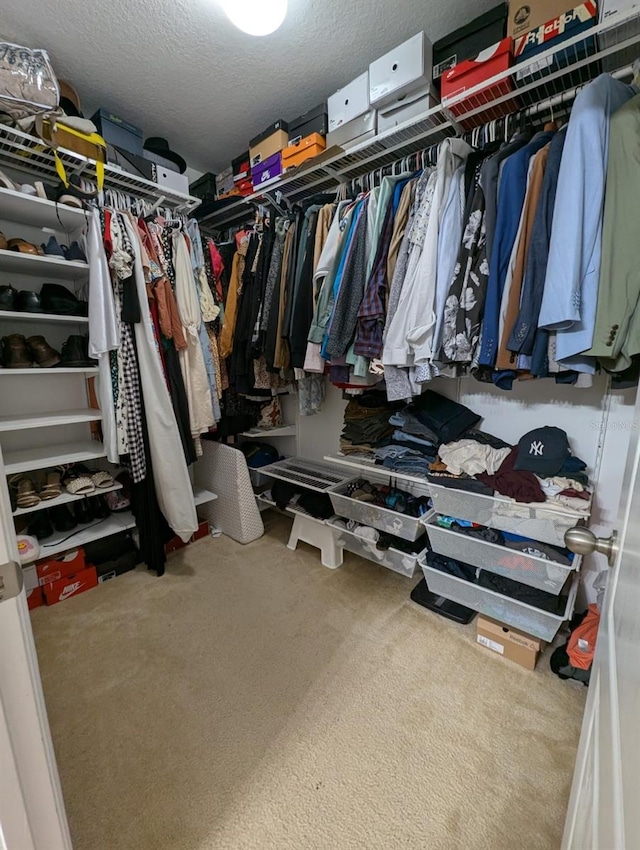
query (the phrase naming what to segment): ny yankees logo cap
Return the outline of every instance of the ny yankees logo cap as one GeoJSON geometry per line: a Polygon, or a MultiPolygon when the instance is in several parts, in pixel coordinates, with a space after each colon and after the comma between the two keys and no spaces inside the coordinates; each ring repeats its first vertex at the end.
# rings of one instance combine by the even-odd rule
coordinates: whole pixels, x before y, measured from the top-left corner
{"type": "Polygon", "coordinates": [[[518,456],[514,466],[515,470],[532,472],[542,478],[556,476],[571,453],[566,432],[558,427],[546,426],[529,432],[522,437],[518,444],[518,456]]]}

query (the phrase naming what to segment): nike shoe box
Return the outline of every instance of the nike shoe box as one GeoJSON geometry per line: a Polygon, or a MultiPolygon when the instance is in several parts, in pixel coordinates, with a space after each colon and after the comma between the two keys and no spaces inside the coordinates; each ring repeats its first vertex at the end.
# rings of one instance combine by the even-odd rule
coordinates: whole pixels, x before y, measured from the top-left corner
{"type": "Polygon", "coordinates": [[[84,549],[79,548],[67,552],[62,555],[38,561],[35,566],[39,585],[42,586],[57,582],[68,577],[84,570],[86,565],[84,549]]]}
{"type": "Polygon", "coordinates": [[[440,85],[440,80],[444,73],[463,61],[473,58],[486,49],[501,41],[506,36],[507,12],[507,6],[504,2],[473,20],[469,23],[447,35],[433,44],[433,80],[439,91],[440,85]]]}
{"type": "Polygon", "coordinates": [[[42,588],[47,605],[53,605],[78,595],[98,585],[98,578],[96,568],[92,566],[79,572],[55,582],[49,583],[42,588]]]}
{"type": "Polygon", "coordinates": [[[174,536],[169,542],[165,544],[165,552],[169,554],[185,547],[191,543],[195,542],[209,535],[209,525],[208,521],[203,521],[199,523],[198,530],[194,533],[188,542],[184,543],[178,536],[174,536]]]}
{"type": "Polygon", "coordinates": [[[249,160],[252,168],[264,163],[276,154],[282,151],[287,145],[289,141],[288,124],[284,120],[279,119],[251,140],[249,146],[249,160]]]}
{"type": "Polygon", "coordinates": [[[330,131],[327,136],[326,141],[327,148],[336,146],[346,149],[376,136],[377,128],[378,113],[376,109],[371,109],[363,114],[339,126],[334,130],[330,131]]]}
{"type": "Polygon", "coordinates": [[[99,583],[105,582],[134,569],[137,564],[141,562],[140,554],[128,530],[87,543],[85,547],[85,553],[86,563],[96,567],[99,583]]]}
{"type": "Polygon", "coordinates": [[[45,604],[42,587],[36,587],[26,591],[27,604],[29,610],[33,610],[42,606],[45,604]]]}
{"type": "Polygon", "coordinates": [[[234,186],[234,180],[233,167],[229,166],[218,174],[216,178],[216,190],[218,198],[233,190],[234,186]]]}
{"type": "Polygon", "coordinates": [[[438,99],[431,85],[426,85],[408,94],[402,96],[378,111],[378,125],[377,129],[378,135],[411,120],[421,117],[438,103],[438,99]]]}

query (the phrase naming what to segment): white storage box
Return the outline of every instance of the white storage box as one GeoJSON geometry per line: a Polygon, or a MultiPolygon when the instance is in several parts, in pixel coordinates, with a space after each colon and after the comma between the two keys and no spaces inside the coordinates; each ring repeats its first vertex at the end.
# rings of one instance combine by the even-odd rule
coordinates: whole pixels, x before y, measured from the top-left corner
{"type": "Polygon", "coordinates": [[[186,174],[180,174],[165,167],[160,165],[156,165],[156,181],[159,185],[167,188],[172,191],[188,195],[189,193],[189,180],[186,174]]]}
{"type": "Polygon", "coordinates": [[[348,148],[366,140],[375,137],[377,132],[377,121],[378,115],[376,110],[370,109],[368,112],[337,128],[336,130],[329,132],[326,138],[327,148],[334,146],[338,146],[344,148],[348,148]]]}
{"type": "Polygon", "coordinates": [[[352,532],[337,525],[334,520],[328,520],[326,524],[333,528],[338,546],[363,558],[374,562],[406,577],[411,578],[420,570],[419,557],[424,553],[416,554],[409,554],[393,548],[384,551],[376,547],[375,543],[362,539],[352,532]]]}
{"type": "Polygon", "coordinates": [[[378,111],[378,134],[387,130],[422,116],[439,103],[429,83],[415,91],[398,98],[378,111]]]}
{"type": "Polygon", "coordinates": [[[579,574],[574,575],[564,613],[559,616],[503,595],[430,567],[420,558],[428,589],[433,593],[456,602],[469,608],[548,642],[552,641],[562,624],[572,617],[579,583],[579,574]]]}
{"type": "Polygon", "coordinates": [[[526,554],[510,548],[478,539],[438,526],[435,518],[428,524],[427,531],[432,549],[437,553],[557,595],[560,593],[571,573],[579,569],[581,559],[576,555],[570,567],[538,557],[526,554]]]}
{"type": "Polygon", "coordinates": [[[432,45],[424,32],[420,32],[382,57],[371,64],[369,68],[369,99],[372,105],[380,107],[415,89],[422,87],[432,80],[432,45]]]}
{"type": "Polygon", "coordinates": [[[341,485],[328,491],[335,511],[338,516],[354,520],[363,525],[369,526],[410,541],[415,541],[425,530],[426,521],[434,516],[434,512],[430,511],[420,518],[412,517],[387,508],[354,499],[347,495],[348,485],[341,485]]]}
{"type": "Polygon", "coordinates": [[[558,546],[564,547],[564,533],[578,524],[577,515],[545,507],[545,503],[526,505],[515,502],[505,498],[486,496],[453,489],[436,485],[430,482],[429,487],[435,511],[441,515],[454,517],[558,546]]]}
{"type": "MultiPolygon", "coordinates": [[[[599,23],[609,25],[598,34],[598,42],[600,50],[605,50],[610,47],[615,47],[631,36],[638,34],[639,24],[637,16],[640,11],[640,0],[602,0],[598,3],[599,11],[599,23]]],[[[627,64],[632,65],[638,55],[637,44],[633,43],[623,51],[618,50],[602,58],[602,71],[613,71],[627,64]]]]}
{"type": "Polygon", "coordinates": [[[369,73],[366,71],[346,86],[328,98],[329,132],[333,131],[368,111],[370,106],[369,99],[369,73]]]}

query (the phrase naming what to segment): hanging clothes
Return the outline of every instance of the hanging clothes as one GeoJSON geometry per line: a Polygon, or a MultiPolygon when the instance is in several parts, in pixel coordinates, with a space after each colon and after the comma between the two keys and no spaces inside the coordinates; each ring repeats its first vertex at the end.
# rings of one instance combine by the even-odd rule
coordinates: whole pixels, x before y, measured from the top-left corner
{"type": "MultiPolygon", "coordinates": [[[[180,438],[176,421],[163,372],[148,305],[143,267],[138,254],[134,252],[134,278],[141,309],[141,321],[134,325],[136,348],[145,410],[150,411],[147,421],[149,440],[149,449],[158,504],[170,527],[186,543],[199,527],[188,470],[183,453],[180,449],[180,438]]],[[[124,225],[129,239],[135,246],[137,237],[132,224],[124,217],[124,225]]]]}

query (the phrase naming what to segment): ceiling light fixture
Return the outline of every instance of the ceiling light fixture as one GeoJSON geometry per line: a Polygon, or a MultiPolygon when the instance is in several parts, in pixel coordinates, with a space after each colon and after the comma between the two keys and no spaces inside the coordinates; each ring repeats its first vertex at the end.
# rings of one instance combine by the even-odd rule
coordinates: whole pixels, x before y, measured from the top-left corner
{"type": "Polygon", "coordinates": [[[285,19],[287,12],[288,0],[222,0],[223,9],[233,24],[245,33],[254,36],[265,36],[273,33],[281,26],[285,19]]]}

